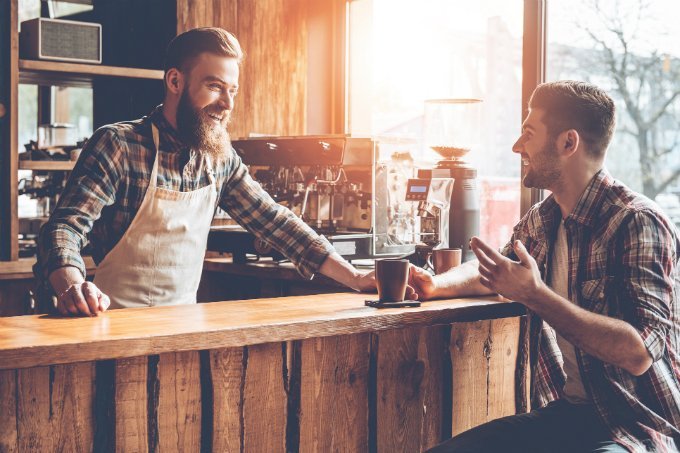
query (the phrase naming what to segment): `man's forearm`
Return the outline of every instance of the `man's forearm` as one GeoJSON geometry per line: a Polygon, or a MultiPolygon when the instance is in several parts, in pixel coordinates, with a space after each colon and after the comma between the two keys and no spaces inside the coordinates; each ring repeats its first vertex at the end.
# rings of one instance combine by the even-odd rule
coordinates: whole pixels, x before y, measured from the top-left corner
{"type": "Polygon", "coordinates": [[[82,274],[78,268],[71,266],[64,266],[53,271],[49,276],[50,283],[56,295],[58,296],[68,289],[71,285],[83,283],[85,280],[82,274]]]}
{"type": "Polygon", "coordinates": [[[435,286],[433,298],[450,298],[468,296],[476,296],[492,294],[494,293],[479,282],[478,260],[473,260],[462,264],[445,273],[433,277],[433,281],[435,286]]]}
{"type": "Polygon", "coordinates": [[[535,301],[530,302],[529,307],[559,333],[564,338],[576,347],[605,362],[622,368],[635,375],[639,375],[645,372],[652,363],[652,359],[644,344],[641,336],[633,326],[625,321],[590,312],[563,298],[545,286],[537,293],[535,301]]]}
{"type": "Polygon", "coordinates": [[[358,279],[362,274],[353,267],[353,266],[336,253],[334,252],[327,256],[318,272],[357,291],[361,289],[358,284],[358,279]]]}

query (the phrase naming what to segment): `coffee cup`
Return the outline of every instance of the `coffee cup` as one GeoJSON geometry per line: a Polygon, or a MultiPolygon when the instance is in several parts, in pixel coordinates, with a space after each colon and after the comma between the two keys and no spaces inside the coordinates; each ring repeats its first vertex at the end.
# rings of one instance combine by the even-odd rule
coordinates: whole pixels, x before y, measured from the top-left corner
{"type": "Polygon", "coordinates": [[[459,248],[445,248],[441,249],[434,249],[432,252],[431,258],[428,259],[428,263],[437,275],[445,272],[461,264],[462,256],[462,250],[459,248]]]}
{"type": "Polygon", "coordinates": [[[376,283],[378,291],[379,300],[382,302],[401,302],[405,300],[409,271],[409,261],[406,259],[383,259],[381,260],[376,260],[376,283]]]}

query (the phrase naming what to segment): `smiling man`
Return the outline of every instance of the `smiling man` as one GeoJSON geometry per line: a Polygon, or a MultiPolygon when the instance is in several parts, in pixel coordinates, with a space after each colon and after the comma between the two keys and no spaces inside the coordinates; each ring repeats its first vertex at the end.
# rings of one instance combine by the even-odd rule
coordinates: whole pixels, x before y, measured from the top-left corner
{"type": "Polygon", "coordinates": [[[168,45],[165,68],[165,98],[163,103],[142,119],[104,126],[96,131],[86,145],[55,210],[41,232],[36,276],[43,280],[48,279],[57,297],[57,308],[64,315],[95,316],[106,309],[195,303],[210,224],[217,206],[228,212],[238,223],[279,250],[295,264],[301,274],[308,277],[320,272],[356,290],[370,289],[375,286],[372,274],[361,273],[335,253],[331,245],[287,209],[275,203],[250,176],[247,169],[230,145],[228,126],[238,89],[239,72],[243,53],[234,35],[220,28],[198,28],[179,35],[168,45]],[[97,268],[94,282],[86,282],[81,250],[89,238],[97,268]]]}
{"type": "Polygon", "coordinates": [[[450,297],[497,293],[527,306],[531,318],[532,379],[532,412],[495,420],[466,432],[434,448],[431,452],[571,452],[678,451],[680,444],[680,379],[678,301],[680,243],[674,226],[655,204],[612,178],[603,167],[605,155],[615,127],[615,105],[604,91],[588,83],[565,81],[539,85],[530,99],[529,112],[513,151],[522,157],[525,186],[550,190],[552,194],[529,210],[516,226],[510,242],[500,253],[476,237],[470,244],[478,259],[433,278],[421,270],[412,273],[412,285],[422,298],[450,297]]]}

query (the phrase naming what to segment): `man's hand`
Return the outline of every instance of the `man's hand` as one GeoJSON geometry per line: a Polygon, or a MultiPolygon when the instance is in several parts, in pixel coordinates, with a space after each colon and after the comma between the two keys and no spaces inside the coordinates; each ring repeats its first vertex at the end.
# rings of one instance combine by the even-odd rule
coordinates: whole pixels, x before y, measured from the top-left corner
{"type": "Polygon", "coordinates": [[[355,279],[356,289],[362,292],[375,292],[376,288],[375,272],[373,271],[362,273],[358,271],[358,275],[355,279]]]}
{"type": "Polygon", "coordinates": [[[409,289],[411,289],[411,294],[409,299],[425,301],[433,298],[435,293],[435,284],[433,276],[425,270],[412,264],[411,263],[409,271],[409,289]]]}
{"type": "Polygon", "coordinates": [[[541,278],[537,264],[520,241],[515,241],[513,246],[519,261],[514,261],[504,256],[477,237],[473,237],[470,244],[473,251],[477,257],[479,262],[480,283],[486,287],[509,299],[522,303],[530,308],[540,296],[539,295],[546,287],[541,278]]]}
{"type": "Polygon", "coordinates": [[[109,307],[110,303],[109,297],[100,291],[93,282],[89,282],[71,284],[65,291],[58,295],[57,300],[57,309],[62,315],[83,316],[98,316],[99,313],[104,311],[109,307]]]}

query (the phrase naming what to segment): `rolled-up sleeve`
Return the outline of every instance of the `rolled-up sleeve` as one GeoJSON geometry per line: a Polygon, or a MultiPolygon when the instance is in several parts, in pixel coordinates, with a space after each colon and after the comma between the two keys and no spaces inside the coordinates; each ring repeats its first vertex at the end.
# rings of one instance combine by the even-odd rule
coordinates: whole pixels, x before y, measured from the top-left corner
{"type": "Polygon", "coordinates": [[[671,318],[673,308],[674,287],[677,270],[677,240],[671,227],[654,214],[646,211],[640,211],[633,214],[625,229],[621,244],[623,252],[621,256],[622,278],[622,309],[626,320],[637,329],[645,345],[654,361],[659,360],[665,352],[667,336],[672,323],[671,318]]]}
{"type": "Polygon", "coordinates": [[[38,260],[35,274],[40,278],[46,279],[53,271],[61,267],[70,266],[78,268],[85,277],[86,272],[85,265],[80,253],[87,240],[86,237],[105,206],[113,204],[116,198],[117,186],[121,178],[124,163],[123,154],[126,148],[119,138],[114,128],[104,127],[96,131],[86,144],[59,200],[47,223],[42,227],[38,241],[38,260]]]}
{"type": "Polygon", "coordinates": [[[329,254],[334,251],[332,245],[323,237],[319,235],[288,209],[275,202],[250,175],[247,168],[236,154],[232,153],[227,178],[222,188],[220,206],[239,224],[258,238],[265,241],[289,259],[295,266],[300,274],[310,279],[319,269],[329,254]]]}

